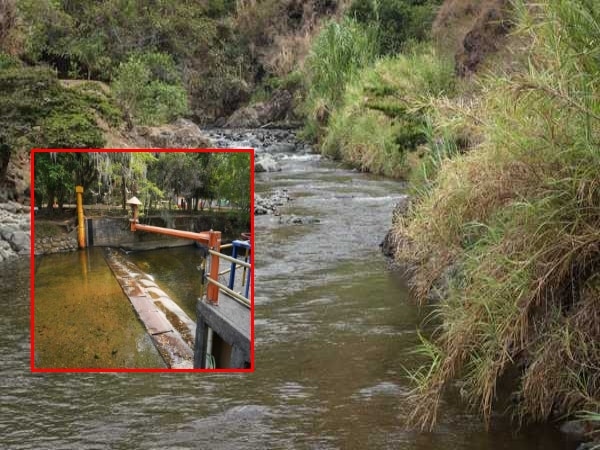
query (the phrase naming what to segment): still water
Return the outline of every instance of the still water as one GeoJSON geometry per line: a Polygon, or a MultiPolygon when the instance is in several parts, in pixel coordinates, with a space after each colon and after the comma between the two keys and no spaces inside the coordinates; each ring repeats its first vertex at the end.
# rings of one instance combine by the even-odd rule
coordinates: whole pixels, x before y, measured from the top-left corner
{"type": "MultiPolygon", "coordinates": [[[[402,421],[408,408],[403,400],[409,388],[403,370],[418,364],[409,350],[417,340],[416,329],[422,317],[410,301],[405,284],[397,274],[386,270],[386,264],[377,247],[390,221],[392,207],[402,192],[401,184],[349,171],[313,158],[297,158],[287,154],[280,173],[257,175],[257,190],[263,193],[285,187],[293,199],[282,211],[282,217],[264,216],[256,217],[256,371],[250,374],[29,374],[29,288],[27,260],[0,266],[0,303],[3,312],[0,318],[2,375],[0,383],[0,447],[10,449],[164,449],[415,449],[484,449],[547,450],[572,449],[552,427],[529,428],[515,435],[507,421],[497,418],[490,432],[454,398],[446,398],[439,425],[433,433],[419,433],[405,430],[402,421]],[[288,214],[317,217],[321,223],[308,225],[285,224],[288,214]]],[[[187,305],[196,281],[188,281],[195,268],[197,255],[192,248],[163,251],[131,255],[138,265],[154,275],[158,285],[187,305]]],[[[80,266],[77,254],[58,256],[50,265],[80,266]]]]}
{"type": "Polygon", "coordinates": [[[102,248],[91,248],[84,251],[40,257],[36,260],[35,275],[35,332],[36,368],[88,367],[117,368],[124,367],[166,368],[165,364],[142,324],[136,317],[128,300],[104,259],[102,248]]]}

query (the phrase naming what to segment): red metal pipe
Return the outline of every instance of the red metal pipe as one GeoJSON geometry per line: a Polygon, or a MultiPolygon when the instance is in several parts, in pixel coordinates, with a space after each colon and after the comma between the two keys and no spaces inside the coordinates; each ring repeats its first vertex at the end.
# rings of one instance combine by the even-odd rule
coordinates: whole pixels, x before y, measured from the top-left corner
{"type": "Polygon", "coordinates": [[[133,231],[143,231],[147,232],[154,233],[192,240],[201,242],[205,244],[209,244],[210,232],[205,232],[195,233],[197,232],[184,231],[173,229],[161,227],[146,225],[142,225],[134,222],[132,226],[133,231]]]}
{"type": "MultiPolygon", "coordinates": [[[[212,250],[220,253],[221,237],[221,231],[216,231],[202,232],[198,233],[148,225],[142,225],[137,223],[136,207],[134,210],[134,218],[131,222],[131,231],[142,231],[193,240],[207,245],[212,250]]],[[[219,257],[215,255],[211,255],[210,276],[213,280],[218,280],[219,272],[219,257]]],[[[211,283],[207,287],[207,299],[215,304],[218,304],[219,287],[211,283]]]]}
{"type": "MultiPolygon", "coordinates": [[[[216,252],[220,252],[221,239],[221,231],[212,231],[212,229],[209,233],[209,241],[208,245],[210,249],[216,252]]],[[[210,277],[214,280],[218,280],[219,276],[219,257],[216,255],[211,255],[210,273],[210,277]]],[[[208,300],[216,304],[218,303],[219,287],[210,282],[207,288],[207,296],[208,300]]]]}

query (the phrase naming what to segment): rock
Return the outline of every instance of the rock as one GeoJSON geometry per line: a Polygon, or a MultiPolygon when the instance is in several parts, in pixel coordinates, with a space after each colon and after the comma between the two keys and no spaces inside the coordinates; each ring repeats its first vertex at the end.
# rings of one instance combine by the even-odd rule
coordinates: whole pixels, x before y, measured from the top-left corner
{"type": "Polygon", "coordinates": [[[1,209],[8,212],[8,213],[15,214],[17,211],[17,207],[21,205],[18,205],[20,204],[10,201],[9,202],[0,204],[0,209],[1,209]]]}
{"type": "Polygon", "coordinates": [[[285,205],[287,202],[291,201],[286,189],[282,189],[281,191],[277,191],[273,193],[268,197],[263,197],[259,194],[255,194],[254,199],[255,211],[255,215],[262,215],[271,213],[277,215],[279,215],[277,211],[277,207],[285,205]]]}
{"type": "Polygon", "coordinates": [[[410,197],[407,195],[403,195],[398,201],[394,207],[392,214],[392,224],[394,225],[399,222],[401,218],[405,216],[408,212],[410,204],[410,197]]]}
{"type": "Polygon", "coordinates": [[[494,0],[483,6],[471,28],[466,34],[463,40],[462,45],[455,57],[456,61],[456,71],[460,77],[467,76],[477,71],[480,65],[488,55],[497,51],[502,45],[503,39],[508,33],[511,27],[511,22],[508,18],[508,0],[494,0]]]}
{"type": "Polygon", "coordinates": [[[212,146],[210,139],[201,130],[196,124],[189,120],[181,118],[171,124],[155,127],[139,127],[137,130],[139,135],[144,137],[149,143],[151,147],[164,148],[204,148],[212,146]]]}
{"type": "Polygon", "coordinates": [[[23,231],[16,231],[9,237],[8,241],[12,248],[16,253],[28,253],[30,250],[30,238],[29,234],[23,231]]]}
{"type": "Polygon", "coordinates": [[[258,112],[256,108],[262,106],[262,102],[253,106],[244,107],[234,112],[226,122],[225,125],[227,127],[238,128],[256,128],[261,126],[261,121],[260,123],[258,112]]]}
{"type": "MultiPolygon", "coordinates": [[[[389,229],[380,245],[382,252],[385,256],[393,258],[394,256],[400,240],[398,236],[394,231],[394,226],[390,229],[389,229]]],[[[410,204],[410,197],[407,195],[403,195],[399,200],[394,207],[392,214],[392,226],[396,225],[401,219],[401,218],[407,214],[410,204]]]]}
{"type": "Polygon", "coordinates": [[[289,142],[283,142],[279,143],[274,143],[266,150],[272,153],[289,153],[294,152],[298,149],[297,148],[296,144],[289,142]]]}
{"type": "Polygon", "coordinates": [[[293,98],[289,91],[285,90],[276,90],[270,100],[265,102],[261,102],[248,106],[240,108],[233,113],[226,122],[225,126],[229,128],[256,128],[270,123],[284,120],[288,114],[292,109],[293,98]]]}
{"type": "Polygon", "coordinates": [[[596,450],[600,449],[600,441],[596,441],[592,442],[588,442],[582,443],[578,446],[576,450],[596,450]]]}
{"type": "Polygon", "coordinates": [[[274,159],[270,154],[264,154],[256,158],[255,165],[255,173],[266,172],[274,172],[282,170],[278,163],[274,159]]]}
{"type": "Polygon", "coordinates": [[[15,254],[12,250],[8,242],[4,241],[0,241],[0,261],[8,260],[9,259],[15,256],[15,254]]]}
{"type": "Polygon", "coordinates": [[[386,234],[383,240],[380,244],[381,249],[384,256],[394,258],[397,246],[397,241],[396,234],[392,228],[386,234]]]}
{"type": "Polygon", "coordinates": [[[560,431],[565,434],[575,439],[582,440],[589,436],[589,433],[593,431],[593,427],[591,425],[589,421],[581,420],[571,420],[563,423],[560,427],[560,431]]]}
{"type": "Polygon", "coordinates": [[[307,225],[308,224],[316,224],[320,223],[320,220],[311,216],[303,217],[293,215],[285,218],[280,216],[279,223],[282,224],[307,225]]]}

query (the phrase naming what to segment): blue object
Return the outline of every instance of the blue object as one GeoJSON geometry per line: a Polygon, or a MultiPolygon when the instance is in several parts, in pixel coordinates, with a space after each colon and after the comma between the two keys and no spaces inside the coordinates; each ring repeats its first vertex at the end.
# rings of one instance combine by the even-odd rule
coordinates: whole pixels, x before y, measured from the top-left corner
{"type": "MultiPolygon", "coordinates": [[[[251,249],[250,243],[249,241],[235,240],[232,243],[232,257],[237,259],[238,253],[238,249],[251,249]]],[[[235,281],[236,263],[232,261],[231,266],[230,275],[228,288],[233,290],[234,283],[235,281]]],[[[250,270],[248,270],[247,277],[247,282],[245,292],[245,297],[249,299],[249,288],[250,274],[250,270]]],[[[248,262],[248,258],[246,257],[244,262],[248,262]]]]}

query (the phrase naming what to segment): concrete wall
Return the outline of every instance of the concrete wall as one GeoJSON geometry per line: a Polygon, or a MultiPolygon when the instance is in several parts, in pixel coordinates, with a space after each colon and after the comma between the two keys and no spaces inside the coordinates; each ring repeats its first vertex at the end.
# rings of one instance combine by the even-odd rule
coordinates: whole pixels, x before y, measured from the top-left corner
{"type": "MultiPolygon", "coordinates": [[[[103,246],[122,247],[128,249],[145,249],[185,245],[192,243],[191,241],[144,232],[131,232],[128,218],[101,218],[86,218],[86,229],[88,233],[88,242],[90,246],[103,246]]],[[[223,232],[223,240],[229,240],[239,238],[240,232],[249,231],[249,227],[236,217],[228,214],[208,214],[204,215],[175,217],[168,219],[169,223],[160,217],[149,217],[140,219],[140,223],[156,226],[173,228],[188,231],[207,231],[211,229],[223,232]]]]}

